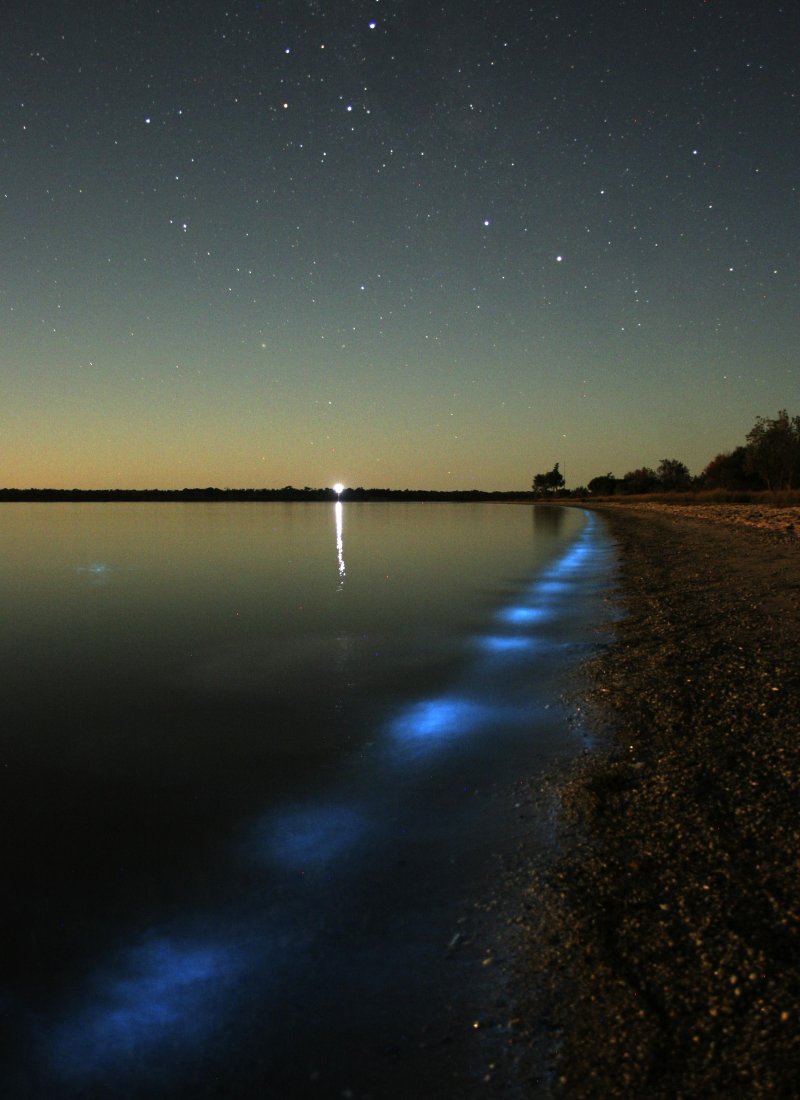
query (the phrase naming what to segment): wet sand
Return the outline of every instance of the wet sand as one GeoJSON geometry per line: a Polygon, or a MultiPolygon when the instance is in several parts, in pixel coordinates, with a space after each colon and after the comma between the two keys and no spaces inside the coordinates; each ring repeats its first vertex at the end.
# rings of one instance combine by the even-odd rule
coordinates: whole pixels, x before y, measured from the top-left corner
{"type": "Polygon", "coordinates": [[[559,823],[559,854],[548,867],[524,862],[510,875],[521,888],[521,905],[508,917],[516,945],[517,1020],[505,1051],[506,1070],[513,1062],[520,1096],[637,1097],[797,1097],[800,1068],[800,542],[800,510],[721,506],[682,509],[610,505],[598,508],[617,540],[621,558],[619,589],[610,599],[625,615],[614,627],[615,639],[588,667],[578,710],[598,737],[596,747],[557,782],[549,797],[559,823]],[[544,1054],[552,1072],[535,1067],[544,1054]]]}

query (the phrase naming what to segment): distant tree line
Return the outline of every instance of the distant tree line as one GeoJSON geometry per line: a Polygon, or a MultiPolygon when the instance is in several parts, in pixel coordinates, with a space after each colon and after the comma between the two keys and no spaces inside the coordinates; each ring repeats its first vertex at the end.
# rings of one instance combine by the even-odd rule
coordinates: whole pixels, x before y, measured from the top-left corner
{"type": "Polygon", "coordinates": [[[706,468],[702,476],[710,483],[710,487],[739,488],[741,483],[756,480],[761,486],[771,490],[795,489],[800,483],[800,416],[790,417],[784,408],[774,419],[758,417],[753,427],[746,437],[746,445],[735,448],[733,452],[717,455],[706,468]]]}
{"type": "Polygon", "coordinates": [[[612,495],[617,493],[632,494],[642,494],[667,491],[687,491],[693,487],[694,481],[687,466],[679,460],[664,458],[655,470],[646,466],[629,471],[620,479],[609,473],[591,479],[587,487],[593,495],[612,495]]]}
{"type": "Polygon", "coordinates": [[[281,501],[299,502],[368,501],[432,501],[471,502],[534,499],[533,492],[462,490],[445,491],[415,489],[345,488],[339,495],[331,488],[320,488],[287,486],[277,489],[238,489],[209,487],[166,490],[151,489],[145,490],[28,489],[0,488],[0,502],[26,501],[37,502],[60,501],[104,502],[152,501],[157,502],[258,502],[281,501]]]}
{"type": "Polygon", "coordinates": [[[285,486],[278,489],[195,488],[134,490],[38,489],[0,488],[0,502],[25,501],[151,501],[196,502],[233,501],[445,501],[463,502],[520,500],[567,496],[576,497],[720,489],[733,491],[790,490],[800,487],[800,415],[790,417],[785,408],[774,418],[758,417],[744,444],[714,456],[699,476],[692,476],[684,463],[674,458],[663,458],[655,470],[645,466],[629,471],[620,479],[610,472],[592,478],[587,485],[566,490],[564,477],[557,462],[549,471],[534,474],[531,491],[427,490],[419,489],[345,488],[338,496],[333,488],[321,488],[285,486]]]}
{"type": "Polygon", "coordinates": [[[788,490],[800,487],[800,416],[790,417],[786,410],[780,410],[775,418],[759,417],[746,437],[746,442],[730,451],[717,454],[699,475],[693,477],[684,463],[676,459],[663,459],[655,470],[645,466],[628,472],[621,478],[615,477],[611,472],[592,478],[586,488],[592,495],[601,496],[623,494],[722,489],[731,491],[788,490]]]}

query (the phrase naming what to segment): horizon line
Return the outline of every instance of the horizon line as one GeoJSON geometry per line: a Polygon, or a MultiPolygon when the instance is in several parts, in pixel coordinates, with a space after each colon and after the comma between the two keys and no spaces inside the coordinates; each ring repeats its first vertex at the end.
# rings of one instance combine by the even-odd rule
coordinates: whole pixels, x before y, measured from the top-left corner
{"type": "Polygon", "coordinates": [[[413,487],[395,488],[375,486],[349,486],[339,489],[329,486],[319,487],[286,485],[279,487],[229,487],[207,486],[124,488],[97,487],[91,488],[58,488],[50,486],[29,486],[24,488],[9,486],[0,488],[0,494],[47,494],[70,495],[86,494],[93,495],[196,494],[224,495],[237,494],[292,494],[304,496],[320,495],[334,499],[341,499],[352,495],[373,494],[392,494],[477,495],[530,496],[539,495],[532,489],[480,489],[476,488],[458,489],[451,488],[441,489],[413,487]]]}

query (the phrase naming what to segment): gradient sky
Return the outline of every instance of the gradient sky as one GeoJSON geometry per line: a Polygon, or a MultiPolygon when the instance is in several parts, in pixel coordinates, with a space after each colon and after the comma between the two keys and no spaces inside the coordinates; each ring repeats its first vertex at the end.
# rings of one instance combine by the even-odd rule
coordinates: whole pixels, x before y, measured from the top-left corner
{"type": "Polygon", "coordinates": [[[426,2],[387,0],[82,1],[8,0],[0,24],[0,218],[0,485],[70,487],[296,486],[332,484],[396,487],[518,489],[559,461],[571,486],[674,456],[698,473],[716,453],[741,443],[757,416],[798,411],[800,148],[796,7],[772,2],[575,0],[426,2]]]}

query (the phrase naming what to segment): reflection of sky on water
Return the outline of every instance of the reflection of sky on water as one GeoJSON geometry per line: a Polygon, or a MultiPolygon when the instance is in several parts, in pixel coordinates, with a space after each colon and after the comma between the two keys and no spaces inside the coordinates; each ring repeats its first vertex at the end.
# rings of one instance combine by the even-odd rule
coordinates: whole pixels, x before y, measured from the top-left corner
{"type": "MultiPolygon", "coordinates": [[[[258,903],[252,898],[237,901],[243,923],[259,926],[256,934],[240,944],[231,936],[228,918],[207,913],[204,926],[218,931],[202,941],[163,935],[121,952],[117,965],[93,977],[75,1011],[51,1030],[45,1042],[49,1063],[62,1081],[98,1083],[118,1071],[152,1081],[160,1058],[167,1069],[183,1058],[200,1059],[234,1003],[245,974],[267,970],[269,932],[247,911],[258,903]]],[[[590,515],[580,538],[495,617],[491,631],[474,637],[473,657],[449,690],[404,705],[388,720],[382,731],[395,771],[386,768],[386,757],[381,755],[379,784],[392,784],[409,765],[435,751],[445,751],[467,735],[496,734],[527,723],[536,728],[535,657],[563,644],[546,633],[575,596],[584,569],[595,562],[595,520],[590,515]],[[531,666],[518,700],[506,690],[515,681],[503,678],[503,668],[516,669],[522,660],[531,666]]],[[[320,891],[329,880],[346,878],[345,857],[360,847],[374,859],[385,830],[381,828],[384,806],[380,792],[374,789],[358,802],[343,798],[286,806],[268,812],[249,830],[245,843],[247,860],[263,869],[265,891],[299,888],[306,872],[322,872],[313,880],[320,891]]],[[[303,927],[293,925],[292,936],[280,947],[281,964],[302,966],[306,946],[303,927]]],[[[336,501],[336,539],[340,584],[345,575],[342,542],[342,504],[336,501]]],[[[263,1020],[266,1040],[270,1021],[263,1020]]],[[[306,935],[314,936],[311,922],[306,935]]]]}

